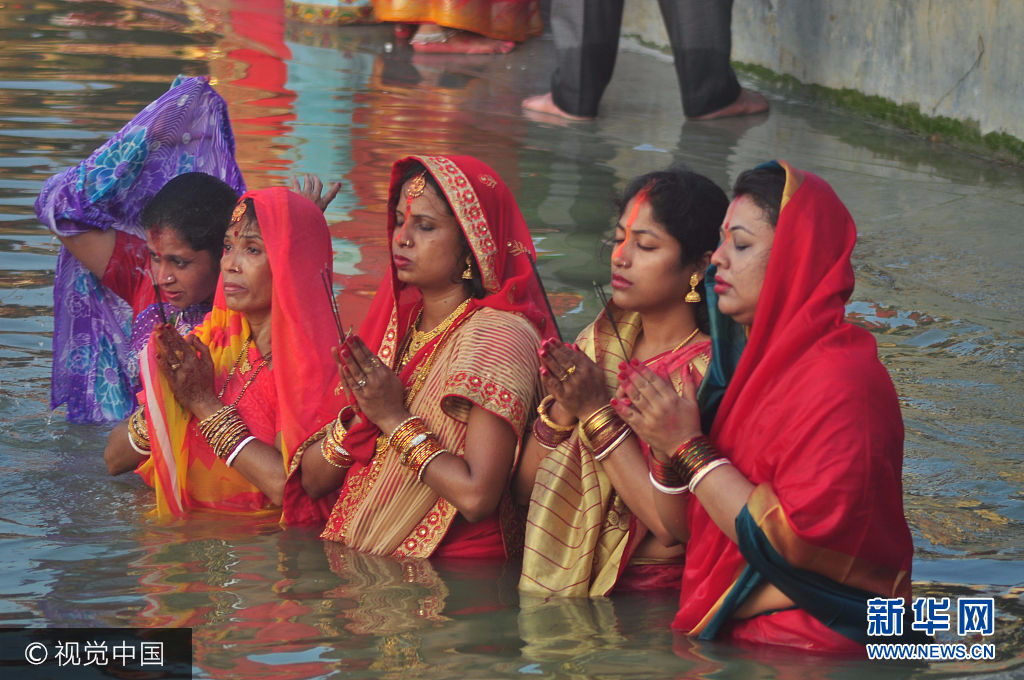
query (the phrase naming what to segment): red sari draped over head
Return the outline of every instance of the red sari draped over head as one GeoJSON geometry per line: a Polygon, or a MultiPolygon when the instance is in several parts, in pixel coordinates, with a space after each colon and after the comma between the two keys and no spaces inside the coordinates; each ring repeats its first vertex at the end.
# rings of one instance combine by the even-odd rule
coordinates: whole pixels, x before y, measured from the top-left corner
{"type": "MultiPolygon", "coordinates": [[[[404,174],[410,166],[418,162],[436,179],[466,238],[486,292],[482,298],[473,298],[447,331],[426,344],[397,371],[406,388],[406,406],[420,416],[450,452],[461,456],[469,410],[477,405],[503,419],[521,436],[537,396],[537,349],[541,340],[555,335],[556,329],[532,266],[535,251],[526,223],[509,189],[491,168],[473,157],[416,156],[399,160],[392,169],[387,228],[389,247],[393,247],[396,208],[404,174]]],[[[442,540],[462,548],[440,552],[449,556],[480,557],[473,545],[489,544],[481,535],[490,530],[496,537],[499,528],[508,536],[508,527],[499,527],[498,520],[457,524],[455,508],[395,461],[384,443],[386,439],[376,427],[362,421],[349,430],[343,444],[357,462],[349,472],[322,537],[374,554],[423,557],[434,554],[442,540]]],[[[358,334],[387,366],[395,368],[401,346],[422,306],[419,289],[400,283],[393,264],[384,278],[358,334]]]]}
{"type": "Polygon", "coordinates": [[[747,343],[721,403],[710,434],[715,445],[756,488],[737,520],[738,546],[718,528],[699,502],[688,505],[690,531],[680,605],[672,627],[705,638],[713,637],[826,650],[859,650],[866,628],[866,597],[909,598],[913,543],[902,509],[903,425],[895,388],[878,357],[872,334],[845,321],[845,307],[855,284],[850,257],[856,240],[855,223],[831,187],[820,178],[779,163],[786,171],[786,182],[767,271],[747,343]],[[766,578],[797,603],[796,608],[737,621],[728,618],[750,590],[766,578]]]}
{"type": "MultiPolygon", "coordinates": [[[[249,341],[250,328],[245,316],[226,307],[222,281],[218,283],[213,309],[193,332],[208,346],[214,363],[215,389],[225,388],[221,400],[230,404],[241,394],[236,408],[254,436],[281,449],[283,467],[286,471],[298,445],[337,415],[341,400],[333,392],[340,378],[329,348],[338,341],[320,273],[333,264],[333,253],[328,229],[322,212],[309,200],[282,187],[246,192],[240,200],[253,202],[272,275],[271,332],[272,362],[268,364],[249,341]]],[[[153,454],[137,470],[156,491],[159,515],[184,515],[191,508],[249,511],[268,507],[269,501],[259,489],[217,457],[197,427],[197,420],[176,401],[155,363],[155,345],[151,342],[142,364],[143,390],[139,397],[145,406],[153,454]]],[[[329,504],[294,495],[286,497],[284,519],[290,523],[306,523],[323,519],[329,504]]]]}

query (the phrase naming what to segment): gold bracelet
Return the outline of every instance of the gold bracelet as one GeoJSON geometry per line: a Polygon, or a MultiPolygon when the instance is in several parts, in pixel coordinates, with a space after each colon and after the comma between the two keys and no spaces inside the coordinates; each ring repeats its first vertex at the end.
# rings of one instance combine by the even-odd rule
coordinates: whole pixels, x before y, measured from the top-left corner
{"type": "Polygon", "coordinates": [[[225,405],[209,416],[199,422],[198,428],[214,451],[218,458],[224,459],[228,457],[239,443],[251,434],[248,428],[239,415],[237,409],[234,405],[225,405]]]}
{"type": "Polygon", "coordinates": [[[428,457],[421,464],[417,473],[417,480],[422,483],[423,479],[423,475],[428,465],[436,458],[442,454],[447,453],[447,449],[442,449],[435,451],[428,457]]]}
{"type": "Polygon", "coordinates": [[[128,423],[128,430],[129,442],[133,449],[141,455],[151,455],[151,443],[149,438],[148,431],[144,416],[144,406],[139,406],[136,410],[130,417],[128,423]]]}
{"type": "Polygon", "coordinates": [[[342,447],[328,443],[328,437],[325,437],[321,442],[320,448],[321,454],[327,463],[339,469],[348,469],[354,464],[354,460],[348,452],[342,447]],[[330,452],[327,447],[331,448],[330,452]]]}
{"type": "Polygon", "coordinates": [[[575,423],[567,426],[560,425],[551,418],[549,414],[550,409],[555,401],[555,397],[549,394],[542,399],[537,408],[537,414],[542,423],[557,433],[564,433],[567,437],[575,428],[575,423]]]}
{"type": "Polygon", "coordinates": [[[424,422],[419,416],[411,416],[397,424],[399,425],[392,430],[391,429],[391,434],[387,435],[387,442],[384,446],[385,449],[390,448],[393,441],[396,436],[400,436],[408,431],[410,427],[417,421],[424,422]]]}

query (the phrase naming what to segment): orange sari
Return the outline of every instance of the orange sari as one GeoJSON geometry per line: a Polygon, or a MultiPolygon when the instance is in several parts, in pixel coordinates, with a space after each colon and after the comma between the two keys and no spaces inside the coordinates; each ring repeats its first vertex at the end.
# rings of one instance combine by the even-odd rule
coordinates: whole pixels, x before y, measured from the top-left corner
{"type": "Polygon", "coordinates": [[[373,0],[374,15],[381,21],[412,23],[433,23],[450,28],[464,30],[500,40],[521,42],[529,37],[541,35],[542,29],[539,0],[373,0]]]}

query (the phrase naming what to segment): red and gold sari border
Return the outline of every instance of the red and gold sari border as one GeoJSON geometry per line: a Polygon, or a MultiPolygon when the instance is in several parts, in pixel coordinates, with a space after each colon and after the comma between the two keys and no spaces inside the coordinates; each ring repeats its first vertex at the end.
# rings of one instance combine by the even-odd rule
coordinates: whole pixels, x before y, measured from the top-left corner
{"type": "MultiPolygon", "coordinates": [[[[438,182],[452,207],[476,258],[485,289],[491,294],[495,293],[502,287],[498,274],[496,258],[498,251],[485,213],[470,181],[459,167],[448,158],[439,156],[414,157],[424,164],[438,182]]],[[[492,187],[497,185],[495,179],[485,175],[477,179],[485,186],[492,187]]]]}

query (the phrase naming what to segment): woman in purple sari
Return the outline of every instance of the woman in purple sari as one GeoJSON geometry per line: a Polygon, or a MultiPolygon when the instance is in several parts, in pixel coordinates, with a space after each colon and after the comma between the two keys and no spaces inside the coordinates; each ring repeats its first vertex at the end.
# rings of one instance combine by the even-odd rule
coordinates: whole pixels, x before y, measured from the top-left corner
{"type": "Polygon", "coordinates": [[[138,352],[148,339],[152,326],[163,316],[174,317],[181,333],[191,329],[208,311],[216,284],[223,233],[234,205],[245,186],[234,156],[234,142],[225,102],[203,77],[178,78],[168,92],[152,103],[84,161],[49,178],[35,203],[38,218],[63,241],[54,282],[54,322],[51,409],[66,403],[69,421],[92,423],[122,420],[134,410],[138,379],[138,352]]]}

